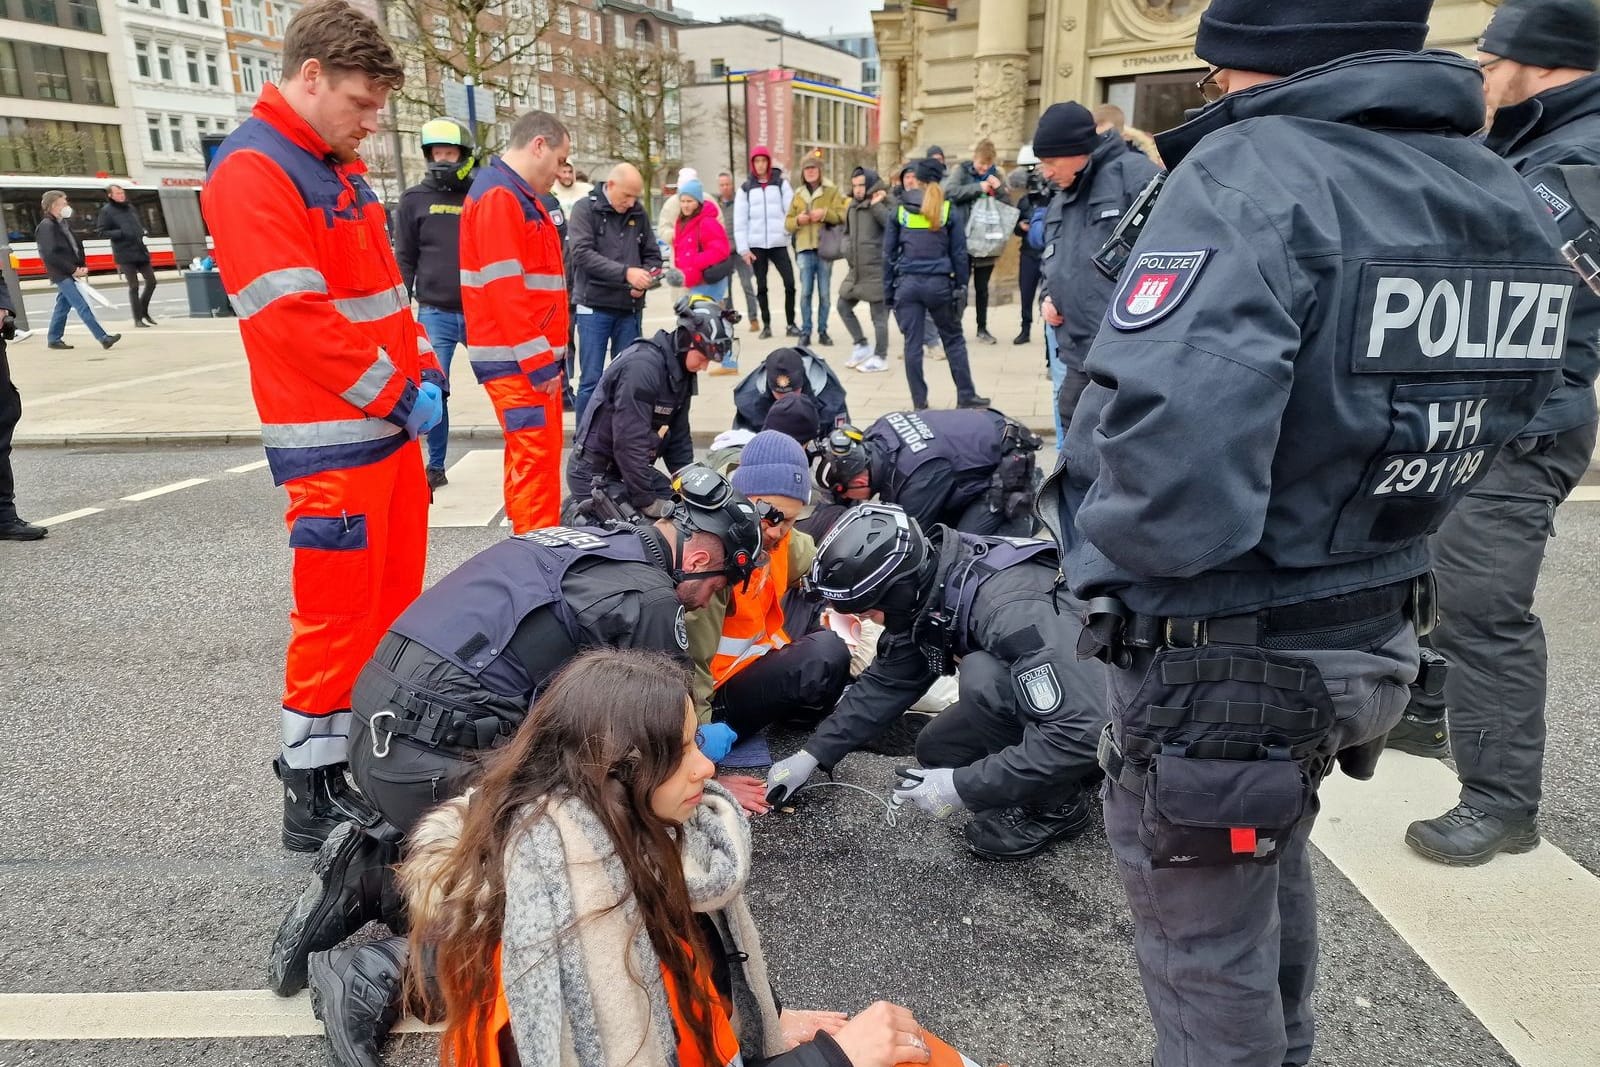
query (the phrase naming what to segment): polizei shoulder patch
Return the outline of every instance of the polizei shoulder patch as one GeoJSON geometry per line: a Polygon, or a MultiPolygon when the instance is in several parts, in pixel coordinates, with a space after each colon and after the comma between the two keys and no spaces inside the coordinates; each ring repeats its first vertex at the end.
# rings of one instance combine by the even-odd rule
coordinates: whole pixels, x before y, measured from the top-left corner
{"type": "Polygon", "coordinates": [[[1120,286],[1110,305],[1109,320],[1118,330],[1131,331],[1147,327],[1166,317],[1186,298],[1212,253],[1207,249],[1194,251],[1154,251],[1141,253],[1124,269],[1120,286]]]}
{"type": "Polygon", "coordinates": [[[1545,204],[1556,221],[1562,220],[1571,210],[1571,204],[1564,198],[1553,190],[1546,184],[1542,182],[1534,187],[1534,192],[1545,204]]]}

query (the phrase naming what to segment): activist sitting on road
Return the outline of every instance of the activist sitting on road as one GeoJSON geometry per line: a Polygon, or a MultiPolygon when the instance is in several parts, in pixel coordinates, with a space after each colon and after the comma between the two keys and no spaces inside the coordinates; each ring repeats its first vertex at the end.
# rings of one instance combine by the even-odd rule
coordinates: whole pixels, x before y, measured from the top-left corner
{"type": "Polygon", "coordinates": [[[736,315],[705,296],[689,296],[678,302],[676,327],[632,343],[605,371],[577,427],[566,473],[570,497],[563,503],[561,520],[569,525],[598,521],[602,516],[592,515],[592,493],[598,488],[626,514],[630,509],[648,519],[662,518],[672,511],[670,478],[655,466],[659,457],[673,473],[694,461],[694,449],[689,428],[689,406],[696,389],[696,374],[733,352],[736,315]]]}
{"type": "MultiPolygon", "coordinates": [[[[872,499],[899,506],[924,529],[940,523],[964,532],[989,535],[1029,536],[1035,528],[1031,507],[1040,479],[1034,455],[1043,442],[1024,426],[995,410],[892,412],[875,421],[864,433],[848,426],[836,428],[817,444],[817,480],[838,505],[872,499]]],[[[826,532],[812,527],[813,537],[826,532]]]]}
{"type": "Polygon", "coordinates": [[[810,478],[805,450],[792,438],[774,430],[763,430],[746,443],[731,477],[732,485],[751,500],[761,521],[765,562],[755,570],[746,586],[729,588],[687,616],[690,655],[695,664],[694,697],[699,719],[726,725],[736,738],[749,738],[774,721],[799,720],[814,723],[831,711],[850,679],[850,650],[840,638],[827,630],[786,630],[785,598],[799,587],[817,549],[811,537],[794,529],[794,522],[810,498],[810,478]]]}
{"type": "Polygon", "coordinates": [[[735,414],[733,425],[737,428],[756,430],[763,428],[768,413],[778,401],[791,394],[798,393],[813,397],[819,412],[817,428],[803,443],[822,435],[836,425],[850,421],[844,387],[826,361],[805,347],[777,348],[770,352],[763,363],[738,383],[734,391],[735,414]]]}
{"type": "Polygon", "coordinates": [[[1095,750],[1106,719],[1103,664],[1078,660],[1075,651],[1081,629],[1077,604],[1056,594],[1057,548],[1050,542],[975,536],[935,525],[925,536],[918,524],[897,507],[867,504],[852,508],[820,545],[807,579],[807,588],[837,612],[864,616],[885,627],[875,658],[798,752],[772,766],[766,800],[776,805],[793,796],[818,768],[831,770],[840,759],[886,733],[940,676],[958,671],[959,699],[923,728],[915,746],[922,768],[903,769],[894,796],[940,818],[967,807],[979,815],[964,830],[969,848],[982,859],[1019,859],[1084,831],[1093,820],[1092,785],[1101,778],[1095,750]]]}
{"type": "MultiPolygon", "coordinates": [[[[703,605],[731,581],[743,584],[760,552],[760,526],[754,507],[712,471],[694,465],[677,482],[681,499],[672,517],[649,526],[604,530],[548,528],[503,540],[473,557],[428,589],[394,623],[356,681],[352,698],[351,771],[371,814],[335,829],[315,861],[313,879],[280,924],[269,962],[270,988],[291,996],[309,981],[339,1067],[374,1067],[380,1043],[397,1016],[402,939],[344,940],[370,920],[381,919],[398,935],[406,930],[406,916],[397,910],[390,868],[408,834],[426,811],[469,786],[485,753],[508,743],[536,695],[558,670],[585,648],[622,647],[688,656],[684,612],[703,605]]],[[[754,810],[764,810],[761,781],[749,777],[725,780],[754,810]]]]}
{"type": "Polygon", "coordinates": [[[664,656],[599,650],[583,655],[555,678],[507,749],[490,760],[475,792],[435,809],[419,827],[401,875],[413,917],[413,976],[432,963],[444,1005],[444,1059],[461,1067],[575,1064],[609,1065],[711,1067],[741,1062],[749,1067],[882,1067],[930,1062],[929,1043],[909,1010],[879,1001],[848,1022],[843,1014],[783,1010],[772,991],[766,958],[743,892],[751,867],[750,828],[731,797],[710,780],[715,766],[697,747],[697,723],[686,675],[664,656]]]}

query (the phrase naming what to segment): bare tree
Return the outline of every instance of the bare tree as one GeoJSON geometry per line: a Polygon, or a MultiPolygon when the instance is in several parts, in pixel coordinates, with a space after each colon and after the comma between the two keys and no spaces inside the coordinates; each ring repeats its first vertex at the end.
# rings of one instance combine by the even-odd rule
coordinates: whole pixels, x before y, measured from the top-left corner
{"type": "Polygon", "coordinates": [[[0,159],[11,160],[12,166],[6,168],[26,173],[51,174],[90,174],[100,168],[95,147],[87,134],[51,126],[28,126],[0,140],[0,159]]]}
{"type": "Polygon", "coordinates": [[[573,76],[593,91],[602,105],[593,126],[603,139],[608,156],[634,164],[641,173],[647,193],[653,200],[659,187],[658,176],[681,164],[681,135],[685,118],[680,87],[690,82],[691,69],[676,50],[637,40],[631,47],[614,47],[571,57],[573,76]]]}
{"type": "MultiPolygon", "coordinates": [[[[559,0],[389,0],[389,31],[407,67],[406,85],[395,97],[400,129],[416,128],[428,117],[443,113],[442,81],[463,81],[470,76],[476,84],[492,93],[498,109],[513,113],[537,105],[533,86],[539,74],[554,71],[555,57],[550,45],[542,40],[556,21],[559,0]]],[[[478,115],[479,129],[473,132],[482,151],[493,151],[500,148],[495,130],[498,114],[478,115]]]]}

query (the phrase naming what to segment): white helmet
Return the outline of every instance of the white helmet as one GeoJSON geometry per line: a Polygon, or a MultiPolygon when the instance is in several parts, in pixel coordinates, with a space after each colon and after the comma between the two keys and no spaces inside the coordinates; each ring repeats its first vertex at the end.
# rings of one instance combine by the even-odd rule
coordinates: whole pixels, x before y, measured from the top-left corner
{"type": "Polygon", "coordinates": [[[1035,154],[1031,142],[1021,146],[1018,151],[1017,164],[1020,166],[1034,166],[1039,164],[1040,160],[1035,154]]]}

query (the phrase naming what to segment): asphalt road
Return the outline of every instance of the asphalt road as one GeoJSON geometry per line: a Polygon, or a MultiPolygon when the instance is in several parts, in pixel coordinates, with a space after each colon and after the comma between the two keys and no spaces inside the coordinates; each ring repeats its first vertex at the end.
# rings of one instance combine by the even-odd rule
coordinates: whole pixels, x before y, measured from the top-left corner
{"type": "MultiPolygon", "coordinates": [[[[24,514],[37,519],[95,506],[105,510],[59,525],[42,544],[0,544],[0,719],[11,727],[0,757],[8,829],[0,848],[0,1002],[4,994],[260,988],[267,946],[282,910],[303,885],[309,859],[284,852],[276,840],[280,800],[267,763],[277,749],[277,698],[286,634],[288,552],[277,491],[264,470],[226,472],[260,459],[253,447],[134,452],[27,449],[15,456],[24,514]],[[119,498],[194,477],[210,481],[136,503],[119,498]]],[[[899,1001],[978,1062],[1042,1067],[1149,1063],[1149,1023],[1130,948],[1131,925],[1099,831],[1034,862],[1004,866],[974,861],[961,846],[958,827],[912,817],[887,827],[881,807],[856,792],[826,789],[756,824],[757,866],[750,892],[782,997],[793,1006],[855,1010],[880,997],[899,1001]]],[[[1324,935],[1319,1064],[1483,1067],[1516,1062],[1338,869],[1318,857],[1324,935]]],[[[1544,833],[1592,875],[1600,873],[1599,804],[1591,770],[1600,760],[1600,726],[1594,720],[1600,506],[1575,503],[1563,511],[1540,598],[1552,641],[1551,732],[1544,833]]],[[[0,1043],[0,1064],[304,1064],[322,1060],[319,1040],[292,1038],[0,1043]]],[[[431,531],[429,580],[505,534],[497,524],[431,531]]],[[[839,778],[884,793],[895,760],[858,753],[842,763],[839,778]]],[[[425,1033],[396,1040],[390,1063],[435,1063],[435,1039],[425,1033]]],[[[1439,915],[1439,923],[1471,924],[1472,915],[1439,915]]],[[[778,737],[775,751],[790,752],[799,738],[778,737]]]]}
{"type": "MultiPolygon", "coordinates": [[[[133,328],[127,285],[120,277],[113,275],[96,275],[89,279],[94,288],[112,302],[113,308],[106,309],[94,304],[97,319],[109,332],[118,332],[124,328],[133,328]]],[[[152,296],[150,316],[159,322],[167,318],[188,317],[188,303],[184,280],[179,272],[161,271],[157,273],[157,286],[152,296]]],[[[29,328],[43,335],[55,302],[56,290],[31,286],[23,292],[22,300],[29,320],[29,328]]],[[[76,315],[70,314],[69,323],[78,323],[76,315]]]]}

